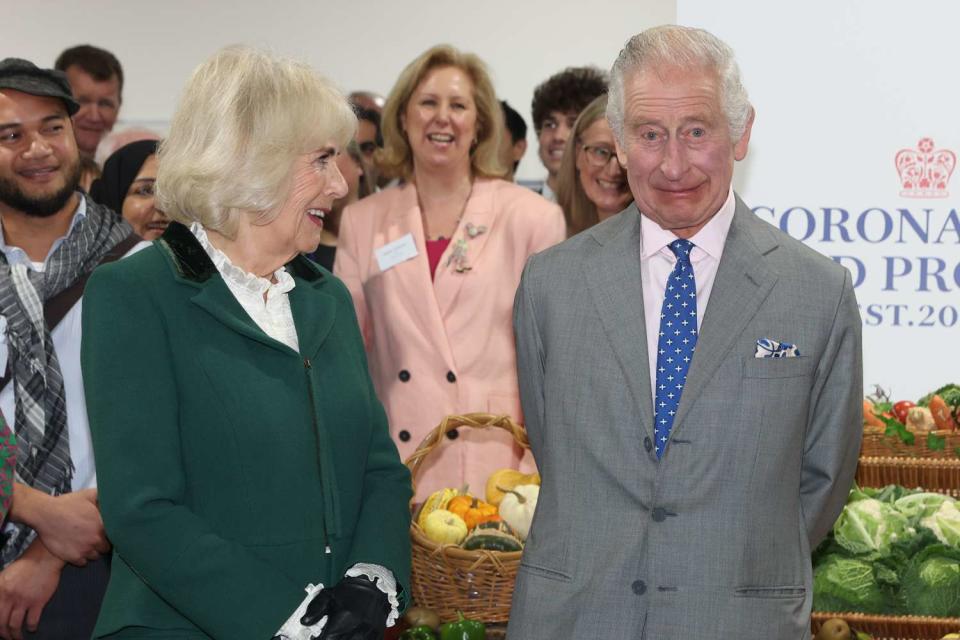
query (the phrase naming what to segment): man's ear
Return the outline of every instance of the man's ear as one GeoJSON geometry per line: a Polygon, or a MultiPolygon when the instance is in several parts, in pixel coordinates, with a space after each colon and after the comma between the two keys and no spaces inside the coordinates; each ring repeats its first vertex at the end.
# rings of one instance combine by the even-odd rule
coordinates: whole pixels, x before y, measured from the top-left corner
{"type": "Polygon", "coordinates": [[[626,169],[627,165],[627,156],[626,151],[621,144],[620,137],[614,134],[614,143],[618,162],[623,169],[626,169]]]}
{"type": "Polygon", "coordinates": [[[743,133],[739,140],[736,141],[734,145],[734,156],[736,161],[741,161],[746,157],[753,124],[755,117],[755,110],[751,107],[749,116],[743,133]]]}
{"type": "Polygon", "coordinates": [[[527,141],[525,138],[516,142],[512,147],[512,160],[515,162],[519,162],[523,157],[527,149],[527,141]]]}

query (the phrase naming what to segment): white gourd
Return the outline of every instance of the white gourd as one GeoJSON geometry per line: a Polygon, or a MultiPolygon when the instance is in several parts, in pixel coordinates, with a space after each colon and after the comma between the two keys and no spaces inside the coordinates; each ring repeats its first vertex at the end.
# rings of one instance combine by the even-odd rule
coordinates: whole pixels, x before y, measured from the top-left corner
{"type": "Polygon", "coordinates": [[[502,519],[514,530],[521,540],[526,540],[530,528],[537,503],[540,487],[533,484],[515,486],[513,490],[505,491],[505,495],[499,506],[499,513],[502,519]]]}

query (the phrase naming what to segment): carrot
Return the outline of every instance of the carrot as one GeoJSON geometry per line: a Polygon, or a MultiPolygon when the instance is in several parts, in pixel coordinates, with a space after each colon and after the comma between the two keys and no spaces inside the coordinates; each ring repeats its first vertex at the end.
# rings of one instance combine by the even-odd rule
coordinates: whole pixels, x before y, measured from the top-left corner
{"type": "Polygon", "coordinates": [[[951,414],[950,408],[946,403],[941,396],[935,395],[930,399],[929,408],[932,414],[938,430],[955,430],[959,427],[951,414]]]}

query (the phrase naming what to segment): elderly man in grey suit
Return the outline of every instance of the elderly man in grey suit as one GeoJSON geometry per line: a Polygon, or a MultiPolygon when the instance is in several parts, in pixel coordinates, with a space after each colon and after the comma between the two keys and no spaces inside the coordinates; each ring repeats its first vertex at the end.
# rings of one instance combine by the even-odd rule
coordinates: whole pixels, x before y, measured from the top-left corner
{"type": "Polygon", "coordinates": [[[746,156],[754,114],[729,47],[705,31],[667,25],[632,37],[613,66],[607,116],[617,140],[617,158],[626,168],[635,203],[620,214],[529,260],[514,305],[522,403],[531,442],[544,481],[517,581],[508,635],[513,640],[643,638],[652,640],[727,639],[799,640],[809,638],[812,574],[810,554],[840,513],[853,479],[862,427],[861,323],[849,272],[756,217],[731,189],[734,162],[746,156]]]}

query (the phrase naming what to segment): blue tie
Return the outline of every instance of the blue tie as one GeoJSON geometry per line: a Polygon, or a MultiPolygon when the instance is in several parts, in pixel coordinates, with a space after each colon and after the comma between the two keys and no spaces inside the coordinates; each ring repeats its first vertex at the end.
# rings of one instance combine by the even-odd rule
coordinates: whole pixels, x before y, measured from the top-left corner
{"type": "Polygon", "coordinates": [[[666,448],[697,340],[697,315],[696,286],[693,269],[689,256],[694,244],[684,239],[677,239],[668,246],[678,259],[668,279],[660,319],[656,376],[655,409],[655,446],[657,458],[661,458],[666,448]]]}

